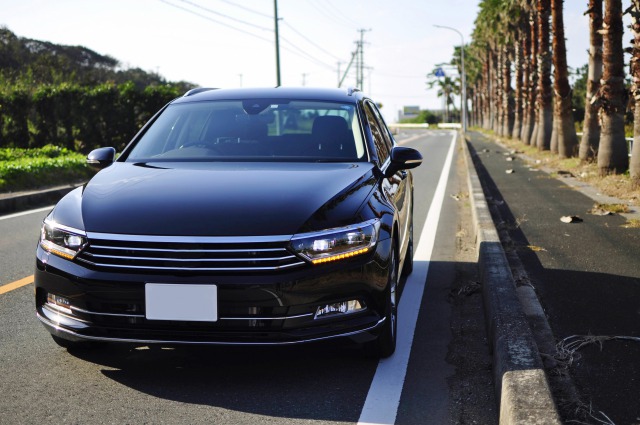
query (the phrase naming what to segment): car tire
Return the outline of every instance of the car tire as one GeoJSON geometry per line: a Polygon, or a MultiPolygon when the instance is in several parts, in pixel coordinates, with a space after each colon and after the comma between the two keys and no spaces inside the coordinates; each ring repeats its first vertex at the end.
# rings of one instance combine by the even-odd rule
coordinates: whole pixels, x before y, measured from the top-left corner
{"type": "Polygon", "coordinates": [[[409,242],[404,261],[402,273],[402,277],[407,277],[412,273],[413,269],[414,246],[413,227],[413,217],[412,215],[409,230],[409,242]]]}
{"type": "Polygon", "coordinates": [[[382,327],[380,334],[377,339],[365,345],[364,348],[367,354],[378,358],[386,358],[391,356],[395,352],[397,339],[398,291],[398,267],[397,254],[394,249],[391,260],[389,278],[386,292],[385,303],[385,321],[382,327]]]}

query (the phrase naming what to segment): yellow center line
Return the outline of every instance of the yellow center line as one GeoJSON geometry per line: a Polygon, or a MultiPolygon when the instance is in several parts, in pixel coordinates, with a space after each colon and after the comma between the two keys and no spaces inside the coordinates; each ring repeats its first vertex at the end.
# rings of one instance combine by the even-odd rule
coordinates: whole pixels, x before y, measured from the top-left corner
{"type": "Polygon", "coordinates": [[[34,275],[32,275],[16,281],[15,281],[11,283],[0,286],[0,295],[30,284],[34,282],[34,275]]]}

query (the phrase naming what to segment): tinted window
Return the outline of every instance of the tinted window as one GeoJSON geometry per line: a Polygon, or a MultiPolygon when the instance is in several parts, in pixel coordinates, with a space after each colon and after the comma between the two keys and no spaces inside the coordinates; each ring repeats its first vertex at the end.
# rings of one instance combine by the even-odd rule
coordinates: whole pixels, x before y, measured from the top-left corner
{"type": "Polygon", "coordinates": [[[389,156],[390,152],[390,146],[385,137],[386,129],[379,121],[377,111],[369,102],[365,102],[364,109],[365,113],[373,138],[378,157],[378,165],[382,166],[389,156]]]}
{"type": "Polygon", "coordinates": [[[366,160],[366,154],[355,105],[331,102],[272,99],[248,99],[244,100],[182,103],[170,105],[147,130],[128,155],[127,161],[136,162],[168,161],[247,160],[267,161],[288,160],[317,161],[355,161],[366,160]]]}

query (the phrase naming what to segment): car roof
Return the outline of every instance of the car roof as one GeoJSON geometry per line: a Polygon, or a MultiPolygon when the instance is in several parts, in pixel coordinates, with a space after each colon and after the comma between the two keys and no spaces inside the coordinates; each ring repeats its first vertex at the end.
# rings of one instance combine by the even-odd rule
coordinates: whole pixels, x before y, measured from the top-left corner
{"type": "Polygon", "coordinates": [[[322,88],[292,87],[277,87],[275,88],[242,88],[226,89],[200,88],[191,90],[181,97],[171,103],[187,103],[196,101],[225,100],[260,99],[287,99],[332,101],[350,103],[356,103],[364,97],[358,89],[322,88]]]}

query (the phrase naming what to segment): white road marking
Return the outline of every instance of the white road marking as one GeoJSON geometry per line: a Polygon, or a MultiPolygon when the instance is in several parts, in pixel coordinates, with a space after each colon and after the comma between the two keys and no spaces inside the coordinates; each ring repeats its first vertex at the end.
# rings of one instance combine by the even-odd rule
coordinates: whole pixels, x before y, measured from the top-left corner
{"type": "Polygon", "coordinates": [[[395,421],[405,378],[418,315],[434,246],[436,233],[445,193],[449,173],[451,166],[457,133],[453,133],[453,137],[427,217],[414,256],[414,268],[412,273],[407,279],[402,297],[399,305],[397,347],[394,355],[389,358],[380,360],[358,422],[359,425],[393,425],[395,421]]]}
{"type": "Polygon", "coordinates": [[[0,220],[2,220],[14,218],[26,215],[38,213],[46,211],[53,209],[54,205],[50,206],[44,207],[41,208],[27,211],[11,214],[3,216],[0,216],[0,220]]]}

